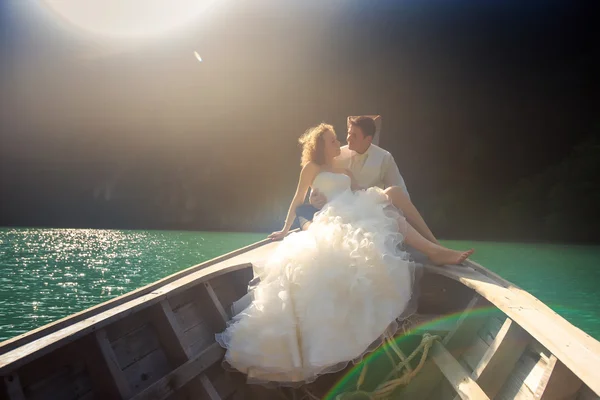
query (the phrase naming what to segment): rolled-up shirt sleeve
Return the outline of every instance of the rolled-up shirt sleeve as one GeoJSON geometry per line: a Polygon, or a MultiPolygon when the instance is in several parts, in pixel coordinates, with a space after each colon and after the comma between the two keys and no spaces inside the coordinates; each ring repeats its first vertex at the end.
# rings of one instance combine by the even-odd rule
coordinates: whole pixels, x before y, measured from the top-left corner
{"type": "Polygon", "coordinates": [[[384,159],[383,168],[382,167],[383,173],[382,181],[386,189],[387,188],[393,186],[401,187],[408,197],[410,198],[405,182],[399,171],[398,167],[393,157],[390,153],[387,153],[384,159]]]}

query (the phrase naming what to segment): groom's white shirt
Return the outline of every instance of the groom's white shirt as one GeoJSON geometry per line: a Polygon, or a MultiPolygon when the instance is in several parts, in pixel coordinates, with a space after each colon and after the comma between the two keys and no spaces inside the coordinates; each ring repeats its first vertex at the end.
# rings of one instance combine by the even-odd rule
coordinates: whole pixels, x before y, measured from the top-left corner
{"type": "Polygon", "coordinates": [[[371,144],[365,153],[361,154],[351,150],[346,146],[341,147],[341,153],[336,159],[336,166],[349,169],[354,176],[357,182],[361,187],[366,188],[375,186],[384,189],[391,186],[397,186],[402,187],[407,196],[409,195],[403,178],[400,173],[391,153],[373,144],[371,144]]]}

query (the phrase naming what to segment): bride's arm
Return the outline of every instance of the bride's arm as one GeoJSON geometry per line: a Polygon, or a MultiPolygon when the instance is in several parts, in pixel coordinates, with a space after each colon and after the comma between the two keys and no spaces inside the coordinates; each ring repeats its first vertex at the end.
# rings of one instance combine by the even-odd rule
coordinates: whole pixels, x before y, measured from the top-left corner
{"type": "Polygon", "coordinates": [[[283,229],[281,231],[272,233],[268,238],[275,239],[279,239],[284,237],[289,231],[296,216],[296,208],[304,202],[308,190],[319,170],[319,166],[313,163],[309,163],[302,168],[299,179],[295,195],[290,205],[283,229]]]}

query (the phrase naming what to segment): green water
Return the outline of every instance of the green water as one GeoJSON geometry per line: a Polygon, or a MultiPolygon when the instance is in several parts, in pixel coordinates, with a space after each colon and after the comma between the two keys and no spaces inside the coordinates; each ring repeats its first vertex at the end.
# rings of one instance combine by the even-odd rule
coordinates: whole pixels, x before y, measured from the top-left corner
{"type": "MultiPolygon", "coordinates": [[[[140,287],[185,268],[262,239],[265,234],[236,233],[47,229],[0,229],[0,341],[20,334],[140,287]]],[[[600,280],[600,247],[510,244],[502,243],[444,241],[445,244],[457,248],[476,247],[475,260],[532,293],[574,324],[600,340],[600,291],[597,286],[600,280]]]]}
{"type": "Polygon", "coordinates": [[[265,238],[265,234],[153,231],[83,230],[79,229],[0,229],[0,341],[10,338],[153,282],[178,271],[265,238]]]}

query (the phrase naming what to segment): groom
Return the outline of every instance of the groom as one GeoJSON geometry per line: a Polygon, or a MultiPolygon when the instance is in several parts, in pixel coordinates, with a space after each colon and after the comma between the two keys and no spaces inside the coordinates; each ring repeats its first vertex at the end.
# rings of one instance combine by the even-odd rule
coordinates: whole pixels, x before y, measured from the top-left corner
{"type": "MultiPolygon", "coordinates": [[[[383,189],[393,186],[401,187],[410,201],[410,197],[403,178],[393,157],[390,153],[373,143],[380,129],[381,116],[370,116],[348,117],[347,123],[348,129],[347,139],[348,145],[341,148],[341,153],[336,159],[337,167],[349,169],[360,187],[365,188],[377,186],[383,189]]],[[[314,215],[326,204],[327,198],[316,190],[311,192],[309,200],[310,204],[302,204],[296,210],[297,220],[302,230],[306,230],[312,222],[314,215]]],[[[413,204],[409,201],[409,215],[405,215],[419,232],[434,243],[439,243],[430,231],[422,217],[413,204]]],[[[416,262],[426,262],[426,256],[409,246],[405,249],[411,253],[416,262]]]]}
{"type": "MultiPolygon", "coordinates": [[[[341,153],[336,159],[336,166],[350,170],[359,185],[364,188],[376,186],[383,189],[393,186],[401,187],[408,197],[409,195],[406,186],[392,155],[387,151],[377,146],[373,142],[379,130],[377,126],[381,124],[381,116],[372,116],[347,117],[348,130],[347,139],[348,145],[341,147],[341,153]]],[[[327,201],[324,195],[315,190],[310,193],[309,204],[300,205],[296,211],[301,229],[305,230],[311,223],[315,213],[321,209],[327,201]]]]}

